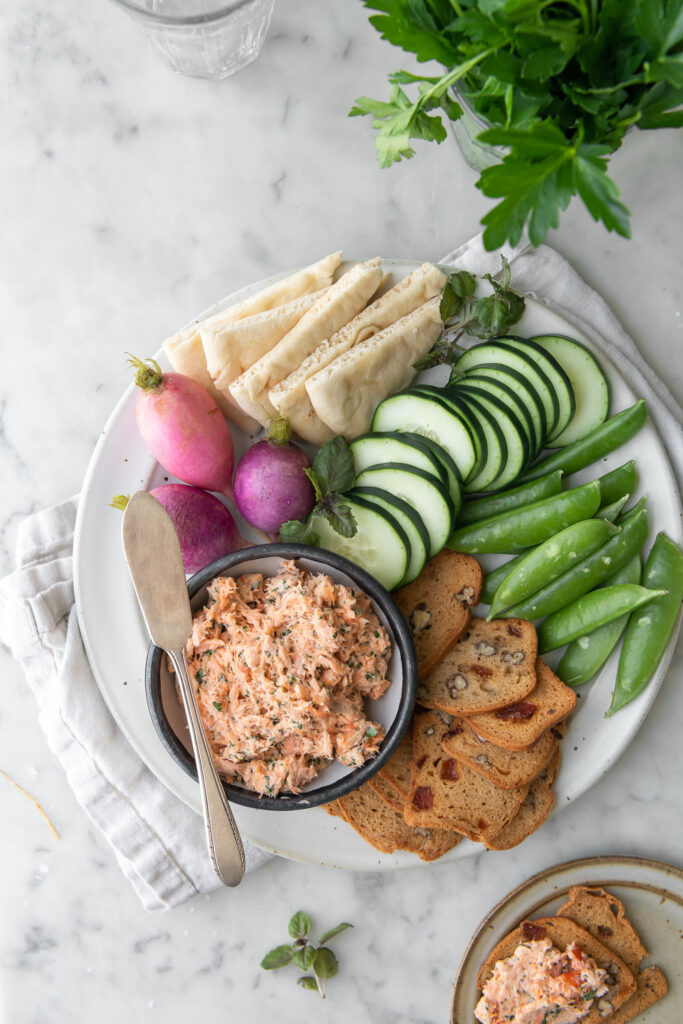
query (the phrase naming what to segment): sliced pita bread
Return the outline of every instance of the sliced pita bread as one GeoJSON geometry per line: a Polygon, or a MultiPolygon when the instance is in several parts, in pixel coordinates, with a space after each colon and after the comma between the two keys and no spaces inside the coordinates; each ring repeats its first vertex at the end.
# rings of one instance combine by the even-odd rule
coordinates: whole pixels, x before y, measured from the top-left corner
{"type": "Polygon", "coordinates": [[[274,347],[233,382],[228,389],[242,411],[264,424],[278,412],[269,400],[269,391],[296,369],[322,342],[345,324],[363,309],[383,280],[379,257],[354,266],[323,294],[294,327],[274,347]]]}
{"type": "Polygon", "coordinates": [[[424,263],[373,302],[328,339],[324,340],[298,368],[269,392],[270,401],[280,414],[288,419],[293,430],[305,440],[320,445],[333,436],[333,432],[317,415],[306,390],[306,381],[345,352],[381,331],[417,308],[442,291],[448,277],[431,263],[424,263]]]}
{"type": "Polygon", "coordinates": [[[214,398],[223,413],[248,432],[253,433],[259,428],[258,422],[242,413],[237,406],[216,388],[207,367],[200,331],[262,312],[287,303],[301,296],[330,286],[341,259],[341,253],[337,252],[276,282],[259,292],[205,320],[192,324],[168,338],[164,343],[164,349],[174,370],[188,376],[204,386],[214,398]]]}
{"type": "Polygon", "coordinates": [[[229,385],[254,363],[274,347],[296,324],[327,289],[299,297],[284,305],[207,329],[200,324],[200,331],[207,367],[216,389],[222,394],[229,404],[241,417],[246,418],[229,392],[229,385]]]}
{"type": "Polygon", "coordinates": [[[333,432],[352,439],[369,430],[375,408],[388,395],[406,387],[415,375],[414,362],[431,349],[443,329],[439,310],[440,298],[436,296],[413,311],[336,358],[325,368],[315,374],[306,381],[306,389],[316,414],[333,432]]]}

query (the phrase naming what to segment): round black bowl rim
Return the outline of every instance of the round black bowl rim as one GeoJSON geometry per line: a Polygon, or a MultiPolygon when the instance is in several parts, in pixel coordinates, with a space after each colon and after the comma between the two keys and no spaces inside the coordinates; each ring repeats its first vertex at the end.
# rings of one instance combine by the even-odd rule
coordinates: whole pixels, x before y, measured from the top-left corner
{"type": "MultiPolygon", "coordinates": [[[[388,620],[401,656],[402,679],[392,684],[403,687],[398,709],[377,756],[339,780],[307,792],[292,795],[262,796],[221,779],[230,802],[255,809],[284,811],[310,808],[333,801],[357,788],[374,775],[393,753],[411,721],[417,690],[417,668],[415,651],[410,630],[392,595],[372,576],[354,563],[335,553],[305,544],[271,543],[242,548],[209,564],[189,579],[187,584],[190,599],[216,576],[221,575],[249,560],[267,557],[276,557],[287,560],[304,558],[330,566],[347,575],[382,609],[388,620]]],[[[161,698],[160,669],[163,650],[152,643],[149,648],[145,667],[145,687],[148,706],[153,723],[164,747],[184,772],[194,779],[198,778],[194,759],[172,730],[164,711],[161,698]]]]}

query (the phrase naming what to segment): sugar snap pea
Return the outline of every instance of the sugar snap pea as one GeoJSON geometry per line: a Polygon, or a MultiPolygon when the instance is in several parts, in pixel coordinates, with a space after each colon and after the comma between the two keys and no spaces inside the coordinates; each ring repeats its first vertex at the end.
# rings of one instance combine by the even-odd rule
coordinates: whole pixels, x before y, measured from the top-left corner
{"type": "Polygon", "coordinates": [[[639,500],[632,508],[625,511],[619,516],[617,522],[620,525],[633,518],[642,511],[647,508],[647,497],[643,496],[639,500]]]}
{"type": "MultiPolygon", "coordinates": [[[[629,614],[624,615],[600,627],[591,633],[582,635],[569,644],[556,670],[557,675],[569,686],[577,687],[592,679],[607,661],[618,642],[629,620],[629,614]]],[[[625,583],[638,584],[641,579],[641,558],[637,555],[605,582],[609,585],[625,583]]]]}
{"type": "Polygon", "coordinates": [[[454,550],[470,553],[501,552],[517,552],[542,542],[573,523],[593,516],[600,502],[600,489],[597,480],[585,485],[457,529],[452,534],[446,545],[454,550]]]}
{"type": "Polygon", "coordinates": [[[637,474],[635,460],[630,461],[598,478],[601,490],[601,505],[610,504],[625,494],[634,494],[637,484],[637,474]]]}
{"type": "Polygon", "coordinates": [[[502,611],[540,590],[603,545],[617,532],[618,528],[606,520],[597,518],[580,521],[571,525],[523,555],[501,582],[496,592],[487,619],[493,619],[502,611]]]}
{"type": "Polygon", "coordinates": [[[633,700],[644,688],[652,677],[662,657],[674,628],[683,598],[683,552],[664,532],[658,534],[645,564],[642,579],[643,584],[648,587],[665,587],[667,593],[649,605],[645,613],[632,615],[627,625],[620,657],[614,694],[607,715],[611,715],[633,700]]]}
{"type": "Polygon", "coordinates": [[[666,590],[648,589],[637,584],[621,584],[607,586],[583,595],[575,601],[546,618],[538,630],[539,653],[543,653],[560,647],[588,633],[667,594],[666,590]]]}
{"type": "Polygon", "coordinates": [[[525,556],[529,551],[525,551],[508,560],[485,576],[484,583],[481,594],[481,602],[487,604],[491,605],[496,592],[500,584],[508,574],[525,556]]]}
{"type": "Polygon", "coordinates": [[[562,472],[558,470],[526,484],[465,502],[461,509],[458,519],[458,526],[482,520],[518,507],[532,503],[559,493],[562,488],[562,472]]]}
{"type": "Polygon", "coordinates": [[[645,402],[642,398],[631,407],[606,420],[583,438],[559,450],[538,462],[519,478],[520,482],[530,481],[559,468],[567,475],[572,474],[604,457],[620,447],[634,436],[643,426],[647,418],[647,410],[645,402]]]}
{"type": "Polygon", "coordinates": [[[534,619],[553,613],[605,581],[639,552],[647,538],[648,522],[647,512],[643,509],[632,517],[623,519],[618,525],[622,528],[606,544],[537,593],[504,612],[502,616],[534,619]]]}
{"type": "Polygon", "coordinates": [[[630,494],[627,493],[608,505],[602,505],[598,510],[596,514],[596,518],[604,519],[612,523],[616,521],[624,506],[630,498],[630,494]]]}

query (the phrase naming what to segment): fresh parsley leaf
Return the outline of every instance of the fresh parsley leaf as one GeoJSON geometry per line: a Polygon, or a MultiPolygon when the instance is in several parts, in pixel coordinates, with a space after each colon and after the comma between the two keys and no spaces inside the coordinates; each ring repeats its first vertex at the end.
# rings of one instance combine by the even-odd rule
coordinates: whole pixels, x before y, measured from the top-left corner
{"type": "MultiPolygon", "coordinates": [[[[484,145],[501,147],[502,164],[485,168],[477,184],[485,195],[500,201],[483,217],[485,247],[493,250],[507,241],[516,244],[526,226],[533,244],[539,244],[577,194],[593,217],[628,238],[630,217],[608,172],[608,161],[632,126],[647,130],[683,127],[683,0],[641,0],[629,5],[620,0],[575,0],[566,3],[543,0],[366,0],[366,6],[376,12],[369,20],[387,41],[414,55],[419,63],[436,60],[442,67],[439,75],[402,70],[389,76],[391,85],[388,101],[361,97],[350,113],[371,116],[379,161],[383,168],[414,155],[413,140],[442,141],[447,133],[444,118],[455,122],[462,114],[462,98],[490,128],[476,137],[484,145]]],[[[454,295],[445,295],[443,312],[450,317],[463,314],[454,295]]],[[[494,300],[485,306],[494,330],[501,305],[494,300]]]]}

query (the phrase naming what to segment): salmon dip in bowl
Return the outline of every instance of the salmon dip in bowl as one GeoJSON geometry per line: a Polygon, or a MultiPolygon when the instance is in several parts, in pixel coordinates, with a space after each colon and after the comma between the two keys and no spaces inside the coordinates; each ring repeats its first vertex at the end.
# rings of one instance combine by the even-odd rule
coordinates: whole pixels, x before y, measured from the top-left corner
{"type": "MultiPolygon", "coordinates": [[[[231,801],[271,809],[309,807],[335,799],[366,781],[388,759],[408,724],[417,684],[414,649],[407,625],[390,595],[367,573],[340,556],[304,545],[273,544],[245,549],[212,563],[189,581],[194,626],[186,650],[189,675],[216,767],[231,801]]],[[[147,666],[147,698],[154,723],[166,748],[187,772],[196,774],[180,700],[170,666],[159,649],[151,646],[147,666]]]]}

